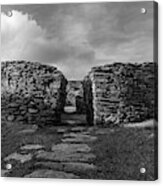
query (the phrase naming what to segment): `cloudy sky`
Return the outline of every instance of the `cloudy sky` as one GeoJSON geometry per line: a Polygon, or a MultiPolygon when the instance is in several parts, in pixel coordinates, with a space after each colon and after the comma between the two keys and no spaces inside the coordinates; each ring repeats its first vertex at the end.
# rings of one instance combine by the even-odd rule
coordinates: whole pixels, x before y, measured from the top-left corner
{"type": "Polygon", "coordinates": [[[39,61],[39,62],[56,66],[61,70],[68,79],[82,79],[88,72],[92,66],[107,64],[117,61],[124,62],[134,62],[153,61],[153,1],[149,2],[118,2],[82,4],[59,4],[37,5],[3,5],[1,11],[1,50],[2,48],[1,60],[22,60],[39,61]],[[146,14],[141,14],[141,8],[146,8],[147,12],[146,14]]]}

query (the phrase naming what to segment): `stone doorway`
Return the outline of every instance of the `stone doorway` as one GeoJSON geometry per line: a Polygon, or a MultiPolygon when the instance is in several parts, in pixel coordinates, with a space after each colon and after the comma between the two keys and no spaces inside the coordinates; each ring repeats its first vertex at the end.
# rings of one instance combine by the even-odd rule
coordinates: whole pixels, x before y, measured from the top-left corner
{"type": "Polygon", "coordinates": [[[65,125],[85,125],[83,126],[87,125],[86,116],[85,108],[85,104],[83,94],[83,88],[82,81],[78,81],[72,80],[74,81],[68,81],[67,87],[66,90],[67,95],[66,99],[63,113],[61,115],[61,123],[65,125]]]}

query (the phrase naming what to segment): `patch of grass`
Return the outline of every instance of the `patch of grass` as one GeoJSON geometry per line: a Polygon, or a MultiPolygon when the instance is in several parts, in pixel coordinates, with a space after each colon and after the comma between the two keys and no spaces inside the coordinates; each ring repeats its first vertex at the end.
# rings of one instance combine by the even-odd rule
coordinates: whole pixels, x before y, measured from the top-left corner
{"type": "Polygon", "coordinates": [[[95,173],[91,174],[87,173],[88,178],[98,179],[119,180],[153,180],[157,179],[157,162],[155,158],[157,156],[156,151],[157,149],[156,138],[150,134],[155,133],[155,129],[149,128],[120,128],[113,132],[105,135],[99,135],[97,143],[92,144],[92,148],[97,157],[95,162],[94,162],[98,169],[95,173]],[[139,169],[143,167],[146,169],[146,173],[142,174],[139,169]]]}

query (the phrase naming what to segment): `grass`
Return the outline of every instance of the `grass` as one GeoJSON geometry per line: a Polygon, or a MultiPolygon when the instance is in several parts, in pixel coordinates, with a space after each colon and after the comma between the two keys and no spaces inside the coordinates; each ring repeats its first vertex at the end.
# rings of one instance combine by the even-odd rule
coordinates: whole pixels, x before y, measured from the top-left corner
{"type": "MultiPolygon", "coordinates": [[[[36,132],[28,134],[19,134],[19,132],[25,129],[29,129],[32,127],[29,125],[22,125],[18,124],[8,125],[6,123],[2,123],[1,130],[1,166],[4,170],[6,164],[3,160],[6,156],[10,154],[15,152],[19,152],[20,147],[26,144],[39,144],[44,146],[47,151],[51,149],[52,144],[54,144],[59,143],[62,136],[62,135],[57,134],[56,129],[59,127],[53,127],[41,129],[36,130],[36,132]]],[[[13,165],[13,168],[11,169],[15,170],[9,174],[9,176],[14,177],[20,177],[24,175],[25,173],[27,174],[33,167],[34,161],[32,160],[27,163],[21,164],[13,160],[9,162],[13,165]]]]}
{"type": "Polygon", "coordinates": [[[157,157],[156,150],[157,150],[156,137],[153,137],[152,133],[156,133],[156,129],[150,128],[119,128],[113,132],[105,135],[100,135],[97,142],[92,145],[93,150],[97,157],[95,163],[99,169],[96,173],[89,175],[91,178],[98,179],[121,180],[155,180],[157,177],[157,160],[153,157],[157,157]],[[140,170],[143,166],[146,170],[145,174],[140,173],[140,170]]]}
{"type": "MultiPolygon", "coordinates": [[[[155,180],[157,177],[157,173],[156,169],[157,167],[156,154],[157,146],[156,141],[156,137],[151,134],[156,133],[156,129],[149,127],[144,128],[117,128],[113,130],[107,129],[108,133],[101,135],[96,134],[95,131],[92,131],[92,135],[98,136],[98,140],[95,142],[89,144],[93,152],[97,157],[94,163],[98,168],[95,172],[87,171],[80,176],[81,178],[90,179],[97,179],[120,180],[155,180]],[[143,167],[147,170],[145,174],[140,173],[140,168],[143,167]]],[[[13,152],[19,151],[20,146],[27,144],[40,144],[45,146],[47,151],[50,150],[51,145],[56,143],[60,143],[62,136],[56,132],[57,127],[51,127],[38,130],[34,133],[30,134],[17,134],[20,130],[31,128],[31,126],[27,125],[14,124],[9,126],[2,122],[1,133],[2,138],[1,141],[1,146],[2,168],[5,168],[5,163],[2,159],[13,152]]],[[[35,162],[34,158],[30,161],[22,165],[22,164],[12,161],[14,171],[7,176],[17,177],[21,177],[26,174],[30,173],[34,168],[33,166],[35,162]]]]}

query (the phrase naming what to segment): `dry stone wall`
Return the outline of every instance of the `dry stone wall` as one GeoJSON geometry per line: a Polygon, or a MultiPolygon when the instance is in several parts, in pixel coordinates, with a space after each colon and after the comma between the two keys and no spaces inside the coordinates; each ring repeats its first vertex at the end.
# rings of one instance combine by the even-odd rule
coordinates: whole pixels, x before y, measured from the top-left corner
{"type": "Polygon", "coordinates": [[[2,62],[1,65],[1,109],[2,121],[8,121],[12,122],[17,121],[24,123],[43,125],[53,125],[57,124],[60,120],[60,114],[65,104],[66,93],[66,89],[67,81],[61,72],[57,70],[57,68],[47,65],[43,65],[39,63],[35,63],[22,61],[12,61],[8,62],[2,62]]]}
{"type": "Polygon", "coordinates": [[[96,67],[93,68],[85,78],[83,82],[84,86],[84,94],[86,105],[87,115],[87,119],[89,124],[102,125],[107,125],[124,123],[131,122],[137,122],[156,117],[157,115],[156,91],[157,87],[157,67],[156,63],[130,64],[115,63],[115,64],[96,67]]]}

